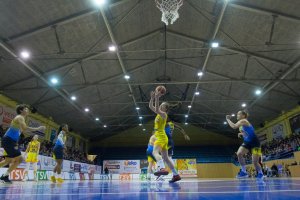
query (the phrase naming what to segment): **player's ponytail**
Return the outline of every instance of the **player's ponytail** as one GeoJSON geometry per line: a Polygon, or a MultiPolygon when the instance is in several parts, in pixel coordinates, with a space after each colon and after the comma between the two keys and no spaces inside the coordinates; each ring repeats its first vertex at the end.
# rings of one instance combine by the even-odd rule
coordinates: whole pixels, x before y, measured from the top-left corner
{"type": "Polygon", "coordinates": [[[179,108],[177,107],[181,106],[182,103],[181,102],[173,103],[173,104],[168,102],[164,102],[162,103],[166,105],[165,106],[166,112],[168,112],[172,109],[179,108]]]}
{"type": "Polygon", "coordinates": [[[242,110],[241,112],[243,116],[244,114],[245,118],[248,118],[249,117],[249,113],[245,110],[242,110]]]}

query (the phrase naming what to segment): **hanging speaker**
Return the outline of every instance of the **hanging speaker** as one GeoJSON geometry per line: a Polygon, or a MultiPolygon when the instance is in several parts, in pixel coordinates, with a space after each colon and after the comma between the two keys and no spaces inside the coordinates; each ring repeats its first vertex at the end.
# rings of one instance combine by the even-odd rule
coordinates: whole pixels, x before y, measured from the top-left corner
{"type": "Polygon", "coordinates": [[[31,106],[30,111],[31,109],[31,113],[36,113],[37,111],[37,109],[33,106],[31,106]]]}
{"type": "Polygon", "coordinates": [[[260,126],[262,128],[266,125],[264,123],[260,123],[259,127],[260,126]]]}

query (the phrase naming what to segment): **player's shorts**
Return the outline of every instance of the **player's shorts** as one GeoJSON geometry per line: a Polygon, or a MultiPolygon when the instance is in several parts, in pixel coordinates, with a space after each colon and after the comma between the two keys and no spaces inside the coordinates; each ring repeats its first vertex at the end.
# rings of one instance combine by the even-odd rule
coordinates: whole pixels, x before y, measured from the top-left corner
{"type": "Polygon", "coordinates": [[[16,141],[15,141],[9,137],[8,136],[4,136],[2,139],[2,146],[4,149],[5,150],[3,155],[5,156],[3,157],[13,158],[17,158],[15,157],[21,156],[21,152],[16,141]]]}
{"type": "Polygon", "coordinates": [[[147,159],[148,163],[156,162],[155,158],[152,156],[147,156],[147,159]]]}
{"type": "Polygon", "coordinates": [[[27,155],[26,160],[26,162],[33,163],[37,163],[38,161],[38,157],[37,153],[33,153],[29,152],[27,155]]]}
{"type": "Polygon", "coordinates": [[[242,146],[250,151],[252,154],[253,155],[261,156],[262,154],[260,143],[259,141],[254,140],[249,142],[244,141],[244,143],[240,146],[242,146]]]}
{"type": "Polygon", "coordinates": [[[59,159],[63,159],[63,149],[65,149],[61,146],[55,146],[53,149],[53,157],[55,160],[59,159]]]}
{"type": "Polygon", "coordinates": [[[162,150],[166,150],[167,152],[168,148],[168,138],[165,133],[161,133],[156,131],[155,133],[156,139],[155,144],[154,142],[154,146],[160,146],[162,150]]]}

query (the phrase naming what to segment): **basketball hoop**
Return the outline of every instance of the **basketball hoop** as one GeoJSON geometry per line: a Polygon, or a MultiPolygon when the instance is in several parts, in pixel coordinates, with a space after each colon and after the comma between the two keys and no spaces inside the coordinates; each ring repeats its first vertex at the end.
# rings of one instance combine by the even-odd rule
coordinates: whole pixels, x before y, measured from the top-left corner
{"type": "Polygon", "coordinates": [[[162,13],[162,16],[161,21],[165,23],[167,25],[169,24],[169,20],[170,20],[170,24],[172,24],[179,18],[179,14],[178,12],[179,8],[183,5],[183,0],[155,0],[157,6],[162,13]]]}

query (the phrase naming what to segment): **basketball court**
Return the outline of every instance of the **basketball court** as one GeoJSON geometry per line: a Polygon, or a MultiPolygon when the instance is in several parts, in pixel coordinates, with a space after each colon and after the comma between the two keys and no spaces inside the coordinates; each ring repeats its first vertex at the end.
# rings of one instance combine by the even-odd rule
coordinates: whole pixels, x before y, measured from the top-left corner
{"type": "Polygon", "coordinates": [[[3,164],[0,168],[1,181],[8,183],[12,179],[12,184],[0,184],[0,200],[97,199],[164,199],[168,200],[185,199],[232,199],[287,200],[300,199],[300,16],[300,0],[0,0],[0,122],[1,130],[0,156],[24,154],[34,134],[37,138],[30,148],[32,165],[27,176],[26,163],[22,161],[19,166],[10,171],[3,164]],[[169,173],[165,181],[155,181],[154,173],[169,173]],[[21,115],[26,126],[22,126],[13,120],[21,115]],[[26,106],[16,110],[20,104],[26,106]],[[274,177],[263,178],[263,174],[274,177]],[[235,179],[248,176],[253,178],[235,179]],[[176,183],[168,183],[171,178],[176,183]],[[146,179],[152,176],[152,181],[146,179]]]}
{"type": "Polygon", "coordinates": [[[129,181],[68,181],[60,185],[47,182],[14,183],[13,185],[1,186],[0,191],[0,195],[1,199],[9,200],[18,199],[41,199],[45,200],[56,199],[61,200],[66,199],[75,200],[118,199],[131,199],[135,200],[150,199],[226,199],[230,200],[245,199],[269,199],[276,200],[299,199],[300,191],[300,179],[273,179],[262,182],[257,182],[254,180],[236,180],[232,179],[224,180],[220,179],[210,180],[192,180],[184,180],[177,183],[170,184],[166,182],[129,181]]]}

